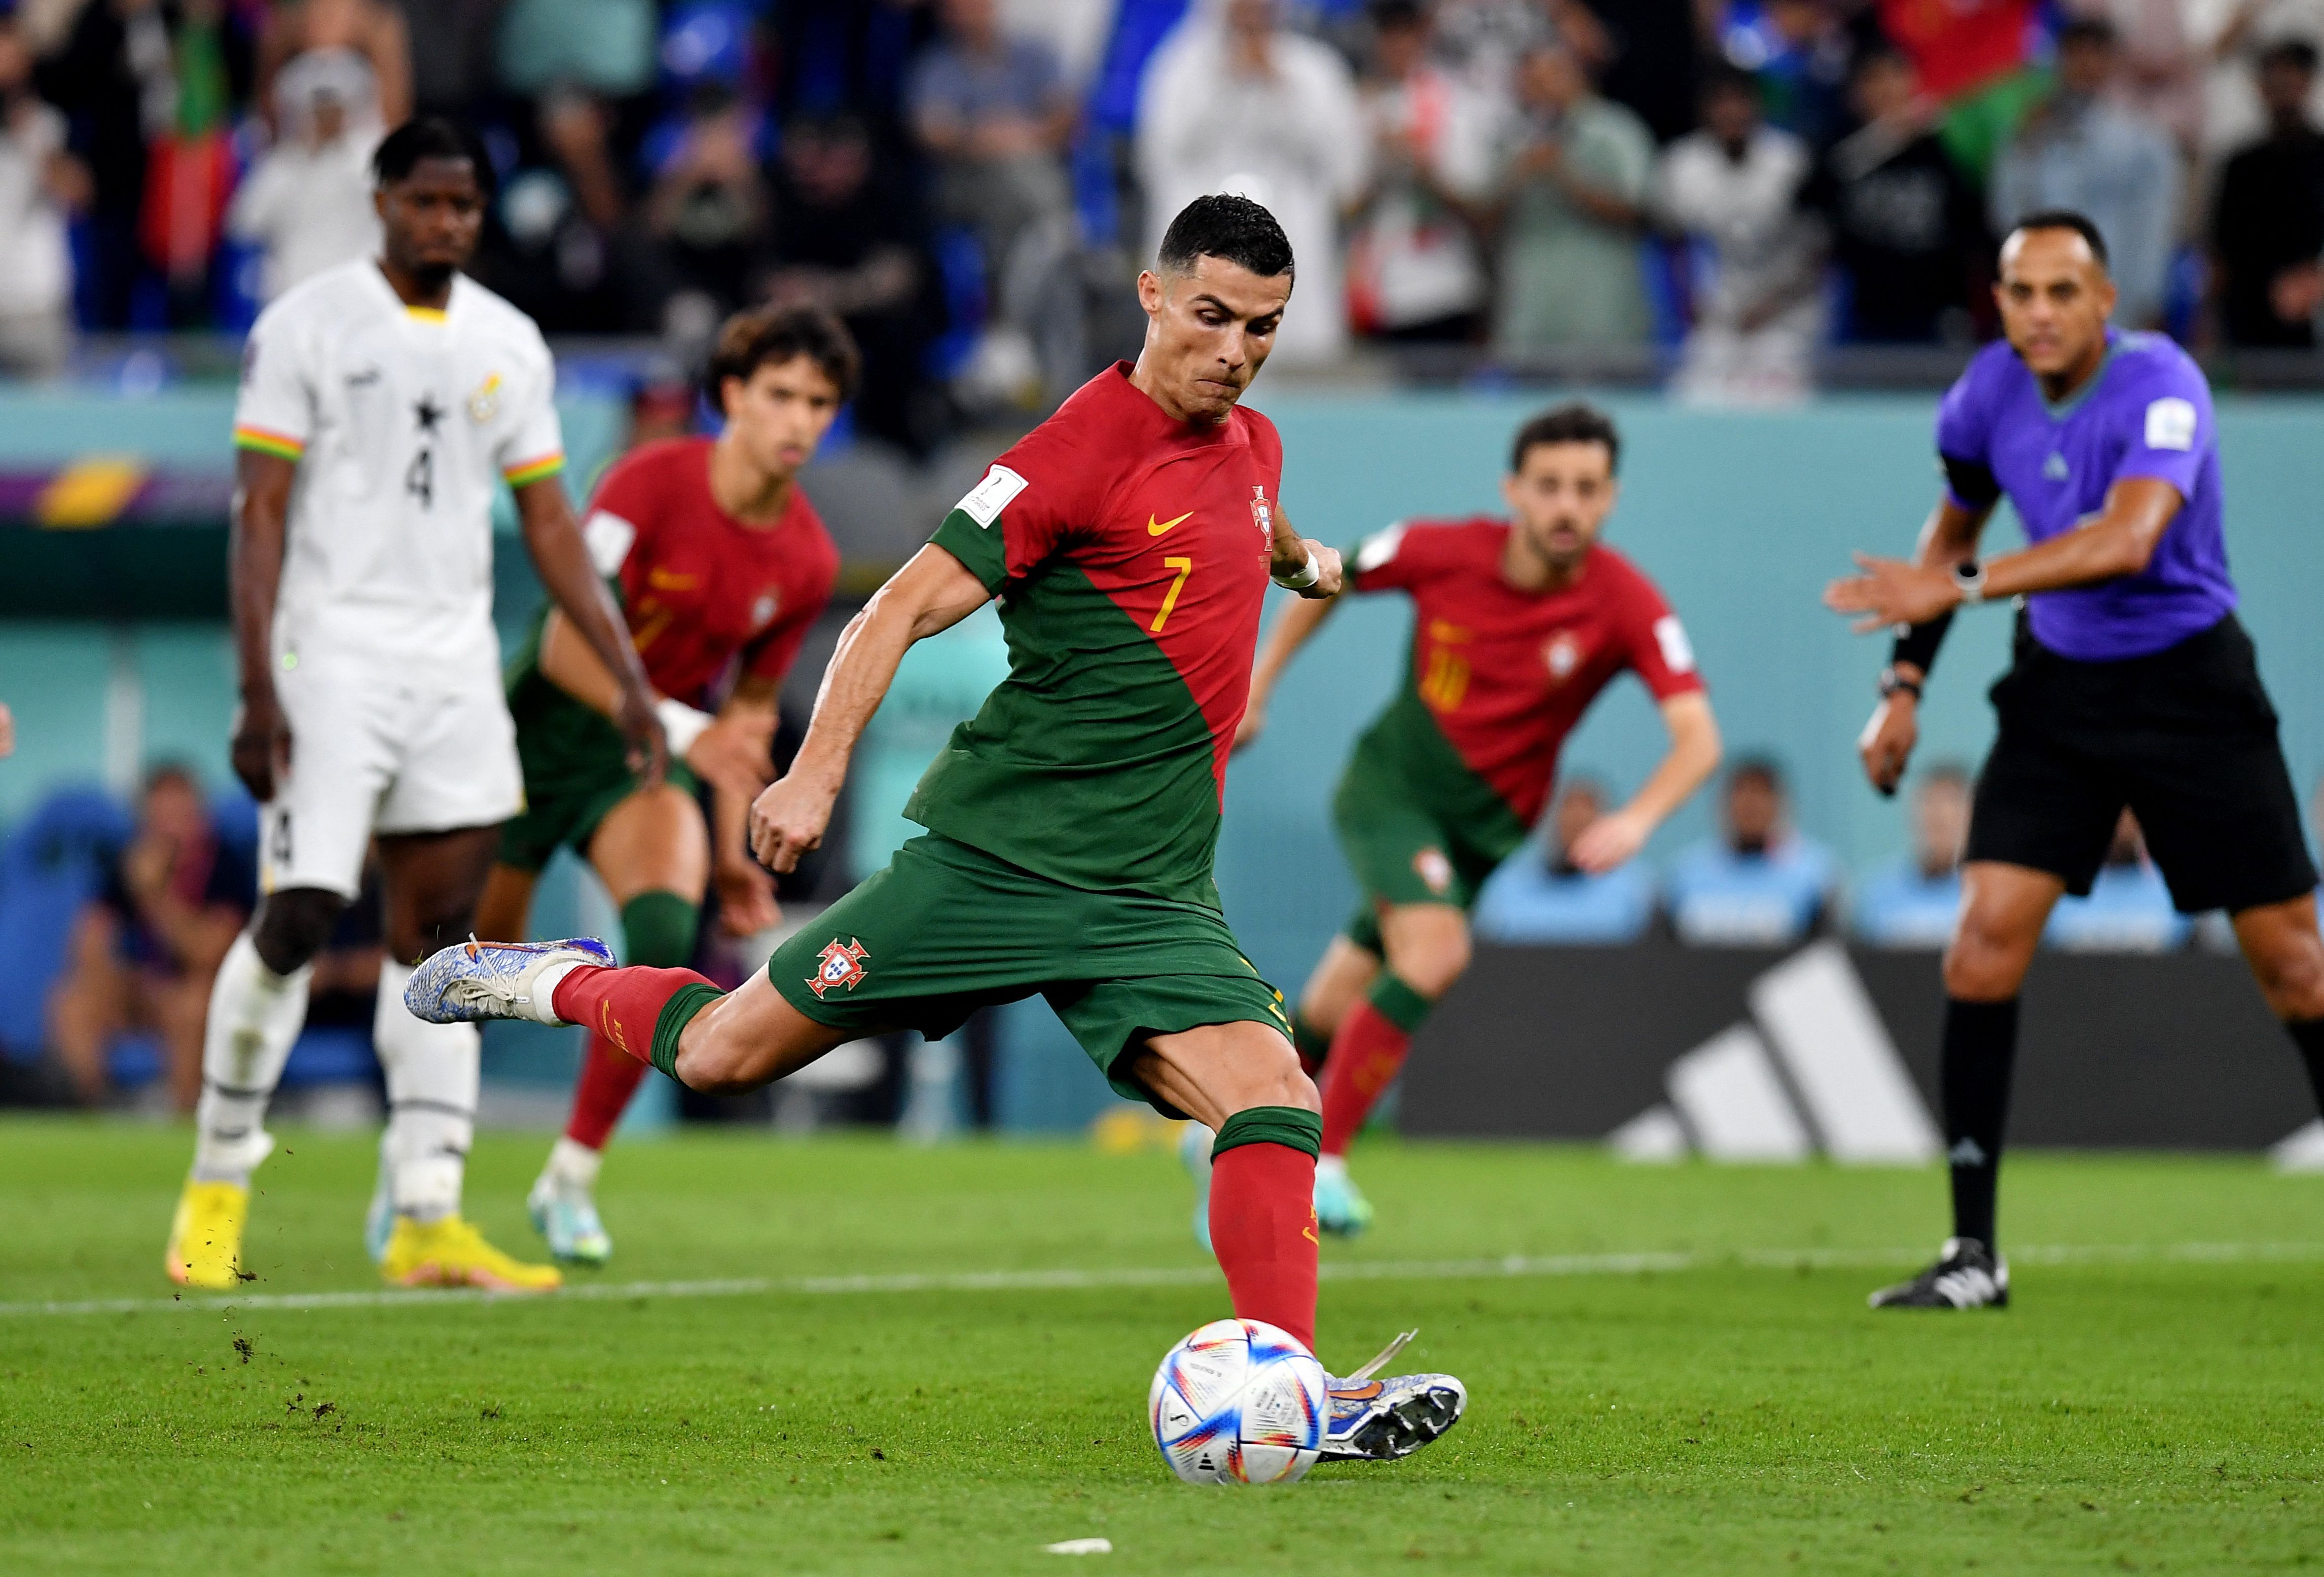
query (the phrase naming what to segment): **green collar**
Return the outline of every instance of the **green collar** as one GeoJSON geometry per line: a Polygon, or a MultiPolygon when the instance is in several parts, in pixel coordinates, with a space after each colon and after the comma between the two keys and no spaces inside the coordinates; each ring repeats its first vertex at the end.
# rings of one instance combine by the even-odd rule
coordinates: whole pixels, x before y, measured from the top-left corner
{"type": "MultiPolygon", "coordinates": [[[[2045,393],[2041,396],[2046,413],[2052,422],[2061,422],[2067,420],[2087,401],[2101,383],[2123,343],[2121,336],[2109,332],[2106,348],[2098,366],[2084,383],[2062,401],[2053,403],[2045,393]]],[[[2037,376],[2036,383],[2037,393],[2042,387],[2037,376]]]]}

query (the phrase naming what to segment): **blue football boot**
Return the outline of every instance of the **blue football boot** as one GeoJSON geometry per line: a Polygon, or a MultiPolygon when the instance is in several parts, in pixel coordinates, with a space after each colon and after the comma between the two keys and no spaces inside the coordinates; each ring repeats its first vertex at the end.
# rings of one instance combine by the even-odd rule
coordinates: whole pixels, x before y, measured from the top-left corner
{"type": "Polygon", "coordinates": [[[586,937],[546,943],[484,943],[473,939],[438,951],[417,967],[404,991],[406,1007],[417,1019],[432,1023],[478,1022],[492,1019],[516,1019],[553,1026],[564,1023],[553,1013],[549,990],[536,989],[544,973],[559,965],[617,966],[615,957],[601,940],[586,937]]]}
{"type": "Polygon", "coordinates": [[[1323,1157],[1317,1161],[1313,1200],[1317,1226],[1323,1231],[1351,1238],[1362,1232],[1373,1221],[1374,1210],[1351,1181],[1342,1157],[1323,1157]]]}
{"type": "Polygon", "coordinates": [[[1459,1421],[1468,1402],[1464,1385],[1453,1377],[1435,1372],[1374,1378],[1417,1333],[1414,1331],[1402,1333],[1370,1362],[1347,1378],[1326,1378],[1329,1415],[1321,1461],[1390,1461],[1407,1456],[1438,1439],[1459,1421]]]}

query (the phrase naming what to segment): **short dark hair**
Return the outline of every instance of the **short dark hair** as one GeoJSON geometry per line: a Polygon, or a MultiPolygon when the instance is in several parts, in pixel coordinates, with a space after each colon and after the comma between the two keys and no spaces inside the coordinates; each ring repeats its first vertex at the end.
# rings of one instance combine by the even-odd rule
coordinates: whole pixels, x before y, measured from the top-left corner
{"type": "Polygon", "coordinates": [[[1367,11],[1370,25],[1378,32],[1413,30],[1424,26],[1428,19],[1419,0],[1372,0],[1367,11]]]}
{"type": "Polygon", "coordinates": [[[1620,440],[1613,420],[1593,405],[1578,401],[1563,405],[1534,416],[1518,429],[1512,445],[1508,469],[1513,475],[1522,470],[1529,451],[1536,447],[1579,443],[1595,443],[1604,447],[1608,454],[1609,474],[1618,469],[1620,440]]]}
{"type": "Polygon", "coordinates": [[[2073,17],[2060,27],[2056,38],[2057,48],[2062,49],[2075,45],[2086,45],[2112,50],[2118,42],[2118,33],[2111,22],[2100,16],[2083,15],[2073,17]]]}
{"type": "Polygon", "coordinates": [[[1784,794],[1785,786],[1782,770],[1772,757],[1762,754],[1748,754],[1736,760],[1729,770],[1727,785],[1729,791],[1747,782],[1757,782],[1779,797],[1784,794]]]}
{"type": "Polygon", "coordinates": [[[490,191],[496,175],[486,147],[476,133],[466,124],[442,116],[424,116],[406,122],[389,134],[373,152],[372,166],[375,184],[383,188],[408,178],[420,161],[431,159],[469,162],[479,186],[490,191]]]}
{"type": "Polygon", "coordinates": [[[713,405],[724,412],[724,382],[730,377],[747,382],[761,365],[784,364],[801,355],[812,360],[838,390],[842,401],[853,397],[860,376],[861,353],[844,322],[825,307],[809,304],[764,307],[735,313],[720,327],[708,364],[706,389],[713,405]]]}
{"type": "Polygon", "coordinates": [[[2265,48],[2259,56],[2258,64],[2261,70],[2281,66],[2289,67],[2312,77],[2319,69],[2319,55],[2317,46],[2304,38],[2292,37],[2280,40],[2265,48]]]}
{"type": "Polygon", "coordinates": [[[2095,222],[2079,211],[2062,208],[2035,210],[2021,217],[2011,226],[2003,242],[2017,233],[2039,230],[2070,230],[2084,239],[2094,257],[2102,267],[2107,266],[2109,262],[2106,241],[2095,222]]]}
{"type": "Polygon", "coordinates": [[[1266,279],[1294,272],[1295,264],[1291,244],[1275,217],[1261,204],[1238,194],[1214,193],[1197,198],[1180,211],[1171,222],[1162,240],[1156,261],[1164,271],[1190,272],[1198,258],[1213,255],[1266,279]]]}

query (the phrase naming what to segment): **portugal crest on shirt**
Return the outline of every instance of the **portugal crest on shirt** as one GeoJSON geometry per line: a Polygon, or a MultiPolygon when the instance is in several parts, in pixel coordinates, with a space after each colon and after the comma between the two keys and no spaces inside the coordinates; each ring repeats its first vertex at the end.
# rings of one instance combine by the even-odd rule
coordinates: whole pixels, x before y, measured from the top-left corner
{"type": "Polygon", "coordinates": [[[1253,520],[1262,535],[1271,539],[1274,525],[1272,503],[1265,497],[1263,486],[1253,485],[1253,497],[1250,504],[1253,520]]]}
{"type": "Polygon", "coordinates": [[[835,937],[820,953],[818,969],[806,982],[819,1001],[832,988],[844,986],[851,992],[866,976],[868,971],[864,962],[869,954],[857,938],[850,938],[845,944],[835,937]]]}
{"type": "Polygon", "coordinates": [[[773,621],[779,605],[778,595],[773,590],[768,590],[761,594],[754,601],[750,611],[751,625],[753,631],[762,630],[773,621]]]}

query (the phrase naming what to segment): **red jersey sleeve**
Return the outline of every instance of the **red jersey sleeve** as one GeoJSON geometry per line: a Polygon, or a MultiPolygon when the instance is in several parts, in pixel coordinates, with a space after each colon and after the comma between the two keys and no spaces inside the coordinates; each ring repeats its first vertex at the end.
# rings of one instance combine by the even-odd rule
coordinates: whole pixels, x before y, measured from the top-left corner
{"type": "Polygon", "coordinates": [[[1119,469],[1119,456],[1109,456],[1100,425],[1071,403],[1002,455],[945,519],[931,540],[960,559],[991,590],[997,592],[1006,580],[1024,576],[1097,520],[1106,486],[1119,469]]]}
{"type": "Polygon", "coordinates": [[[1618,561],[1623,584],[1618,595],[1617,626],[1621,633],[1628,666],[1637,671],[1658,701],[1704,688],[1686,632],[1653,582],[1626,561],[1618,561]]]}
{"type": "Polygon", "coordinates": [[[1455,526],[1423,521],[1399,521],[1363,540],[1345,555],[1353,590],[1364,592],[1414,588],[1435,576],[1448,560],[1455,526]]]}
{"type": "Polygon", "coordinates": [[[659,514],[655,477],[660,457],[658,446],[625,455],[604,474],[592,497],[583,524],[584,540],[599,576],[615,583],[626,604],[635,602],[647,564],[653,557],[653,526],[659,514]]]}

